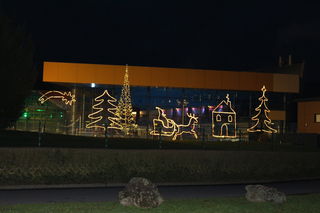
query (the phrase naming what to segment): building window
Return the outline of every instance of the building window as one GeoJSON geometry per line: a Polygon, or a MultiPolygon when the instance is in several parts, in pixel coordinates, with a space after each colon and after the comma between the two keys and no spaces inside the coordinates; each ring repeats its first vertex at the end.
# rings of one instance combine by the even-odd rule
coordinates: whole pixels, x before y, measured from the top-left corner
{"type": "Polygon", "coordinates": [[[228,118],[228,122],[232,122],[233,121],[232,116],[233,115],[229,115],[228,118]]]}
{"type": "Polygon", "coordinates": [[[221,121],[221,115],[219,113],[216,117],[216,121],[221,121]]]}
{"type": "Polygon", "coordinates": [[[314,117],[315,121],[315,123],[320,123],[320,113],[316,113],[314,117]]]}

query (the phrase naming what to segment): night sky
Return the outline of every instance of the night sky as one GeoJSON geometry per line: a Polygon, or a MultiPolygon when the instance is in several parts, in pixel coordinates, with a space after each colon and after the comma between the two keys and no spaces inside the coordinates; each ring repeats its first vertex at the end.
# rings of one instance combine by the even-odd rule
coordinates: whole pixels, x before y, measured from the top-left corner
{"type": "Polygon", "coordinates": [[[18,23],[23,24],[32,35],[35,43],[37,59],[39,63],[44,60],[55,61],[109,64],[123,64],[147,66],[183,67],[230,70],[244,70],[276,66],[279,55],[286,57],[291,54],[294,62],[300,62],[305,61],[305,85],[315,85],[319,82],[320,74],[318,63],[320,56],[320,22],[319,3],[309,4],[302,1],[298,4],[293,1],[240,1],[236,0],[222,1],[155,1],[151,0],[135,1],[124,0],[104,1],[60,0],[36,1],[2,0],[1,5],[1,10],[18,23]]]}

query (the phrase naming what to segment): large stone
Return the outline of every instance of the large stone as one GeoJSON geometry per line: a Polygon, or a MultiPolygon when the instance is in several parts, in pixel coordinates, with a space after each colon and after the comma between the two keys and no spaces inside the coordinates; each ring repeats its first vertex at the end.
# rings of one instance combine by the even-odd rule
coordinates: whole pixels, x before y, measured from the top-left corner
{"type": "Polygon", "coordinates": [[[247,185],[245,188],[247,192],[246,195],[245,194],[247,200],[253,202],[268,202],[281,203],[286,202],[286,196],[283,192],[279,192],[276,188],[269,187],[262,185],[247,185]]]}
{"type": "Polygon", "coordinates": [[[159,206],[163,201],[163,199],[158,191],[157,187],[147,179],[140,177],[133,177],[126,186],[124,190],[119,192],[119,200],[122,205],[127,206],[134,206],[142,208],[153,208],[159,206]]]}

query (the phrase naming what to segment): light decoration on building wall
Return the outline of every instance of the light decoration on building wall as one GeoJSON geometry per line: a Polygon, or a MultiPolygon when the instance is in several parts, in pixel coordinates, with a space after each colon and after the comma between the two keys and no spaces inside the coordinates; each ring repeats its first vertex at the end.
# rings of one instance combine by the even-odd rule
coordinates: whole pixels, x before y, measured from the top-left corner
{"type": "Polygon", "coordinates": [[[212,136],[218,138],[235,138],[237,137],[236,132],[236,113],[234,109],[232,107],[231,102],[229,98],[229,94],[226,95],[226,100],[221,101],[212,111],[212,136]]]}
{"type": "Polygon", "coordinates": [[[42,104],[47,101],[51,99],[61,99],[66,105],[70,105],[71,106],[75,101],[76,103],[75,95],[73,95],[70,91],[68,92],[63,92],[52,90],[53,91],[49,91],[42,95],[38,100],[41,104],[42,104]]]}
{"type": "Polygon", "coordinates": [[[164,109],[163,109],[159,107],[155,107],[158,111],[158,117],[155,119],[153,119],[153,129],[150,133],[151,135],[160,136],[158,135],[169,137],[173,137],[172,140],[175,141],[177,137],[183,134],[188,134],[193,135],[196,139],[198,138],[197,133],[195,130],[196,126],[198,122],[198,116],[197,118],[194,114],[190,114],[186,113],[189,118],[188,124],[177,124],[174,120],[167,118],[164,109]]]}
{"type": "Polygon", "coordinates": [[[270,111],[267,106],[268,99],[265,95],[266,89],[264,85],[261,90],[262,92],[262,96],[257,99],[260,101],[260,105],[256,108],[255,107],[255,111],[257,111],[257,114],[250,119],[256,122],[252,127],[247,129],[248,132],[258,132],[275,133],[278,131],[277,130],[269,126],[273,124],[268,116],[268,115],[270,112],[270,111]]]}
{"type": "Polygon", "coordinates": [[[133,114],[130,91],[129,76],[128,69],[128,65],[126,65],[126,68],[124,77],[124,81],[122,89],[121,94],[115,114],[119,119],[119,123],[122,127],[125,134],[129,134],[131,130],[137,128],[137,126],[135,123],[135,118],[133,114]]]}

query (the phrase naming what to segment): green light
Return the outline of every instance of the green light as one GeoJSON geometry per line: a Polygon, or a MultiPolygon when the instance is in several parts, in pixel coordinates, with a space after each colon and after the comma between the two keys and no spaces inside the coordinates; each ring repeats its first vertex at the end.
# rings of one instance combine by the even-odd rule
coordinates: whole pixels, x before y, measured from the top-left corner
{"type": "Polygon", "coordinates": [[[28,116],[28,112],[24,112],[23,115],[24,118],[27,118],[28,116]]]}
{"type": "Polygon", "coordinates": [[[42,112],[46,110],[43,109],[36,109],[37,112],[42,112]]]}

